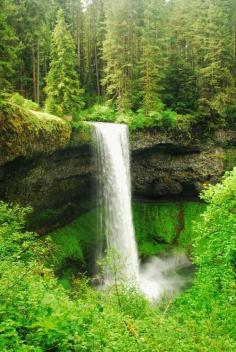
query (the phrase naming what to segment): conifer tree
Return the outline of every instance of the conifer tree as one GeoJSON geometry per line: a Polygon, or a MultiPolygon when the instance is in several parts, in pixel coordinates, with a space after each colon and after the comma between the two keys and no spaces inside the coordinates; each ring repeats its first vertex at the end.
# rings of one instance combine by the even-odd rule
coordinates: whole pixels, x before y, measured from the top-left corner
{"type": "Polygon", "coordinates": [[[94,101],[94,97],[97,96],[99,101],[101,100],[102,90],[101,83],[103,66],[102,51],[102,46],[104,38],[104,11],[103,0],[91,0],[88,6],[84,16],[84,29],[86,34],[84,37],[84,66],[85,70],[84,75],[84,86],[89,99],[94,101]]]}
{"type": "Polygon", "coordinates": [[[194,27],[193,35],[194,39],[194,55],[197,61],[199,100],[201,114],[210,115],[217,113],[221,115],[224,109],[223,105],[232,104],[236,97],[234,90],[234,80],[232,75],[233,65],[233,60],[232,39],[230,22],[231,12],[230,0],[218,0],[214,1],[208,0],[204,2],[198,2],[198,10],[194,27]]]}
{"type": "Polygon", "coordinates": [[[3,0],[0,4],[0,91],[8,91],[12,89],[14,85],[13,82],[13,78],[15,73],[17,62],[17,54],[19,50],[17,37],[15,32],[9,21],[9,17],[12,16],[14,8],[11,1],[3,0]]]}
{"type": "Polygon", "coordinates": [[[57,22],[52,35],[52,41],[51,58],[50,69],[47,78],[47,82],[46,91],[47,95],[46,106],[46,110],[59,116],[62,116],[67,114],[72,115],[80,110],[83,106],[83,91],[80,87],[79,78],[77,70],[77,61],[75,44],[71,35],[68,30],[65,19],[63,10],[59,10],[57,16],[57,22]]]}
{"type": "Polygon", "coordinates": [[[147,112],[162,109],[161,94],[165,72],[166,60],[166,29],[165,25],[166,21],[166,4],[164,0],[151,0],[145,3],[144,12],[144,19],[142,28],[141,47],[140,70],[141,95],[142,97],[144,110],[147,112]]]}
{"type": "Polygon", "coordinates": [[[169,34],[170,38],[169,42],[168,59],[168,65],[164,85],[165,89],[164,94],[164,101],[168,107],[181,114],[191,113],[197,110],[197,101],[198,97],[197,82],[197,77],[195,57],[193,54],[192,29],[194,22],[195,10],[194,1],[190,2],[187,0],[174,0],[169,3],[169,34]]]}
{"type": "Polygon", "coordinates": [[[15,89],[25,96],[39,103],[44,97],[42,94],[42,90],[45,85],[45,77],[47,73],[50,53],[50,38],[52,29],[55,23],[55,20],[57,8],[55,0],[22,0],[17,2],[13,1],[15,4],[14,11],[14,15],[11,20],[12,26],[17,34],[18,40],[20,44],[20,49],[18,53],[18,63],[14,83],[15,81],[15,89]]]}
{"type": "Polygon", "coordinates": [[[105,62],[104,76],[103,83],[106,88],[107,95],[116,101],[118,109],[125,111],[131,109],[133,97],[133,89],[135,70],[137,63],[137,49],[138,45],[137,32],[137,16],[136,7],[139,1],[131,0],[128,1],[124,0],[117,1],[109,0],[105,0],[106,33],[103,45],[103,58],[105,62]]]}

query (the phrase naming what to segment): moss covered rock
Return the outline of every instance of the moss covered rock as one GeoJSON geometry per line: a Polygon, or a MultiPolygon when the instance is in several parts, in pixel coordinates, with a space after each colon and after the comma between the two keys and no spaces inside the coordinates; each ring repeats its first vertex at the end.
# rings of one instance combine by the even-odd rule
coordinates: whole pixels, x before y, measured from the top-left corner
{"type": "Polygon", "coordinates": [[[30,223],[33,229],[43,233],[47,232],[49,228],[61,225],[72,220],[75,216],[91,207],[89,194],[91,188],[90,184],[91,176],[90,149],[89,145],[90,139],[90,128],[84,124],[72,128],[66,121],[55,116],[39,112],[26,110],[16,105],[8,104],[2,107],[0,111],[0,198],[8,202],[31,206],[35,209],[31,216],[30,223]]]}
{"type": "Polygon", "coordinates": [[[29,158],[38,153],[51,153],[59,149],[64,148],[69,144],[71,135],[71,127],[63,120],[55,116],[38,112],[26,110],[25,109],[13,104],[6,104],[1,107],[0,114],[0,166],[19,157],[25,157],[29,158]]]}
{"type": "Polygon", "coordinates": [[[205,210],[206,206],[204,202],[189,200],[165,200],[167,201],[149,202],[135,202],[133,207],[134,221],[140,257],[149,257],[177,247],[181,249],[184,248],[185,250],[191,247],[194,225],[195,221],[199,220],[201,214],[205,210]]]}

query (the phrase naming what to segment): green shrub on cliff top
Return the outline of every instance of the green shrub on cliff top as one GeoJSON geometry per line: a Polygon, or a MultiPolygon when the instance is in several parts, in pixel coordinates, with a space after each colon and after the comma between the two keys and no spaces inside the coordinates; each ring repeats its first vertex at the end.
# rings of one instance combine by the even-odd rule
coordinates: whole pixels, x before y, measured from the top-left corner
{"type": "Polygon", "coordinates": [[[96,104],[90,108],[81,112],[79,115],[79,119],[89,121],[109,122],[115,122],[116,118],[116,115],[114,110],[111,106],[107,105],[102,105],[96,104]]]}
{"type": "Polygon", "coordinates": [[[13,96],[12,94],[8,100],[9,102],[17,105],[29,110],[33,110],[36,111],[40,110],[39,105],[36,103],[30,100],[26,99],[18,93],[14,93],[13,96]]]}

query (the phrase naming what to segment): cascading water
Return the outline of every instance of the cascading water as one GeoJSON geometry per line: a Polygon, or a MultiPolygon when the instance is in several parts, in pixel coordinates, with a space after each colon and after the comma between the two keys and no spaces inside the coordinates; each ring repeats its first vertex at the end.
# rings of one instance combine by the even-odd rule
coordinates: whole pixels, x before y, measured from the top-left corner
{"type": "Polygon", "coordinates": [[[96,164],[98,183],[97,187],[98,209],[98,216],[100,240],[97,244],[97,259],[102,259],[104,252],[104,239],[106,248],[111,254],[106,266],[105,277],[105,284],[116,281],[121,281],[134,284],[150,299],[156,299],[162,296],[166,292],[172,293],[177,292],[186,284],[186,279],[182,277],[178,274],[178,270],[189,267],[190,263],[185,256],[179,256],[162,258],[152,258],[143,266],[139,267],[138,255],[136,245],[135,234],[132,217],[129,151],[129,146],[128,129],[126,125],[107,123],[91,123],[94,127],[94,141],[96,164]]]}
{"type": "Polygon", "coordinates": [[[106,123],[94,123],[95,150],[98,181],[99,221],[99,233],[106,241],[106,245],[111,254],[111,261],[108,267],[106,275],[106,281],[114,280],[114,273],[126,280],[137,281],[139,270],[138,257],[135,238],[134,228],[132,219],[131,200],[130,172],[129,157],[129,148],[128,129],[126,125],[106,123]]]}

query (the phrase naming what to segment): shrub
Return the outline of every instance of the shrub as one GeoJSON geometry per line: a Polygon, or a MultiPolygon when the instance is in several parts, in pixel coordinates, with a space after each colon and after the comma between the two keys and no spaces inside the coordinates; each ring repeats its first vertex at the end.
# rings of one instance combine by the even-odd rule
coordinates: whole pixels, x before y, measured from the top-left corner
{"type": "MultiPolygon", "coordinates": [[[[229,351],[233,351],[235,347],[235,330],[234,317],[236,313],[235,274],[236,252],[236,214],[235,210],[236,206],[236,167],[233,171],[226,174],[221,183],[214,186],[210,186],[203,192],[202,197],[208,204],[207,210],[203,213],[201,221],[195,224],[195,235],[193,255],[193,261],[198,266],[198,271],[192,288],[175,302],[174,307],[175,313],[183,317],[187,315],[202,325],[202,330],[204,325],[204,319],[208,320],[207,329],[212,338],[215,336],[224,336],[229,351]]],[[[214,352],[221,349],[215,347],[214,352]]],[[[218,342],[220,347],[220,338],[218,342]]]]}
{"type": "Polygon", "coordinates": [[[34,110],[36,111],[40,110],[38,104],[30,100],[26,99],[18,93],[14,93],[14,94],[10,96],[9,101],[10,102],[17,105],[30,110],[34,110]]]}
{"type": "Polygon", "coordinates": [[[77,119],[89,121],[111,122],[115,122],[116,118],[116,114],[114,109],[111,106],[107,105],[100,105],[96,104],[90,108],[81,112],[77,118],[77,119]]]}
{"type": "Polygon", "coordinates": [[[164,128],[169,129],[174,128],[176,126],[177,120],[177,113],[174,112],[170,110],[164,110],[162,114],[162,123],[164,128]]]}
{"type": "Polygon", "coordinates": [[[143,297],[134,289],[119,287],[119,300],[117,294],[117,289],[113,287],[108,291],[96,291],[88,286],[85,279],[78,279],[72,286],[75,291],[67,292],[58,283],[51,268],[45,267],[44,260],[50,255],[52,248],[50,242],[43,242],[35,234],[23,231],[25,222],[24,217],[30,210],[17,207],[12,207],[0,202],[0,306],[1,324],[0,347],[1,352],[14,351],[51,351],[65,352],[69,351],[126,352],[138,352],[165,351],[186,352],[193,351],[218,352],[224,351],[231,352],[236,351],[235,326],[236,304],[235,286],[236,240],[236,168],[231,172],[226,174],[222,182],[205,190],[202,196],[209,205],[199,222],[195,224],[195,232],[193,260],[199,268],[192,288],[174,300],[164,300],[159,307],[151,307],[143,297]]]}

